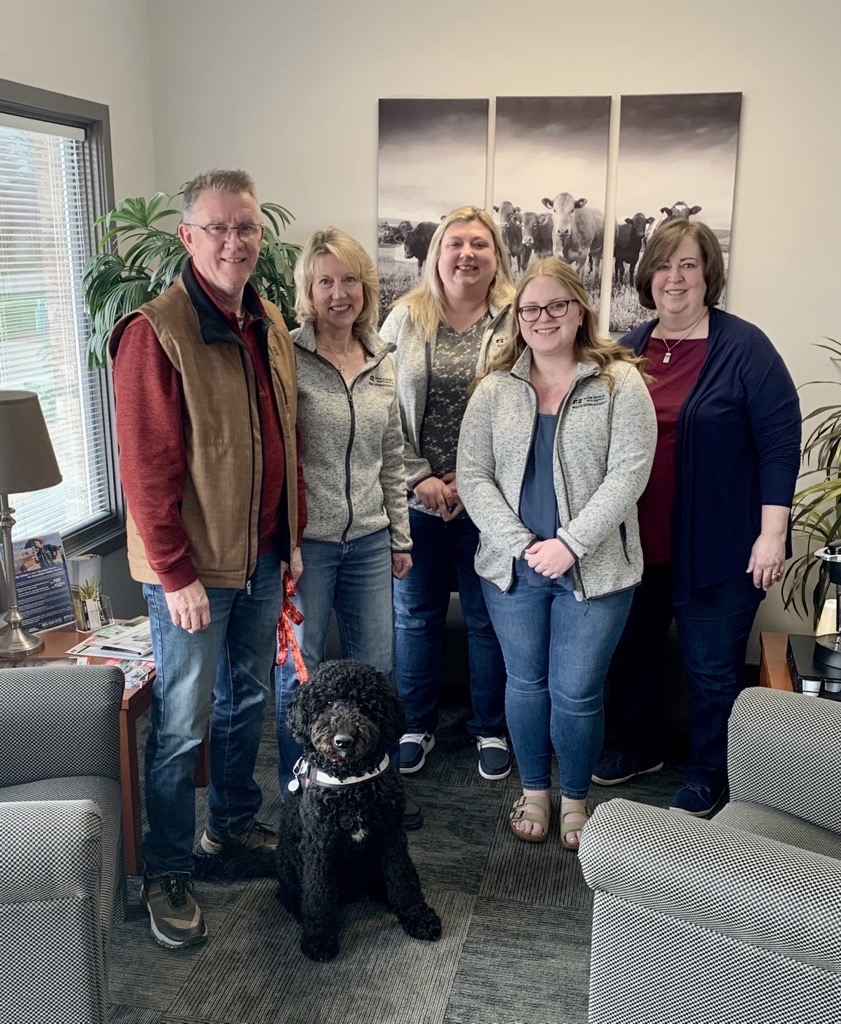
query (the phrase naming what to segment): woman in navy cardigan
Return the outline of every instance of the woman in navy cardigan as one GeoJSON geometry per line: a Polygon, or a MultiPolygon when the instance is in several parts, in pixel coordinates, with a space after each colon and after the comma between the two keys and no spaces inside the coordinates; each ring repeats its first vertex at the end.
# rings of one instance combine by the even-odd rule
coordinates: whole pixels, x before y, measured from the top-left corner
{"type": "Polygon", "coordinates": [[[658,771],[663,765],[662,692],[665,639],[673,617],[676,621],[684,668],[690,684],[690,755],[671,807],[702,817],[714,808],[725,790],[727,719],[741,687],[749,633],[762,598],[781,578],[786,558],[791,556],[789,514],[800,462],[801,418],[796,390],[782,359],[761,329],[716,308],[725,280],[723,258],[717,238],[707,225],[677,219],[664,225],[650,239],[639,266],[635,284],[643,306],[657,311],[657,318],[628,333],[623,342],[645,358],[658,421],[658,443],[650,480],[638,506],[645,570],[608,676],[607,739],[592,780],[607,787],[658,771]]]}

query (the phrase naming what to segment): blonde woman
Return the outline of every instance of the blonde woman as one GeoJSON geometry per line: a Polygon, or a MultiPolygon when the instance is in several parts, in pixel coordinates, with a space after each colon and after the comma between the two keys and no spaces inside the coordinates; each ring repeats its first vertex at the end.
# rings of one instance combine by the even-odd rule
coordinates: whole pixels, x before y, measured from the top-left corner
{"type": "MultiPolygon", "coordinates": [[[[302,326],[292,333],[297,362],[298,420],[307,493],[308,519],[301,546],[304,570],[298,584],[298,603],[305,620],[295,630],[309,674],[322,662],[330,616],[335,610],[343,656],[370,664],[389,677],[393,666],[392,580],[405,578],[412,565],[404,480],[402,431],[396,397],[394,361],[388,344],[376,333],[379,285],[372,260],[356,240],[332,226],[311,235],[296,266],[297,314],[302,326]]],[[[276,702],[282,790],[300,752],[285,723],[286,709],[299,681],[290,662],[276,669],[276,702]]]]}
{"type": "Polygon", "coordinates": [[[585,800],[603,736],[602,695],[605,675],[643,569],[635,504],[647,481],[656,441],[656,423],[651,399],[634,357],[619,345],[596,336],[596,317],[580,278],[570,266],[553,257],[532,264],[521,280],[514,299],[517,324],[475,389],[462,424],[457,468],[460,496],[480,532],[481,544],[476,563],[487,605],[504,653],[507,671],[506,716],[524,791],[511,812],[511,828],[521,840],[542,844],[549,834],[551,757],[554,749],[559,762],[561,783],[561,839],[563,846],[576,851],[587,815],[585,800]]]}
{"type": "Polygon", "coordinates": [[[504,717],[505,666],[473,564],[479,533],[463,508],[455,471],[459,430],[471,381],[485,366],[509,332],[512,285],[508,262],[496,224],[484,210],[470,205],[456,209],[441,221],[433,235],[421,284],[399,300],[380,331],[384,339],[396,344],[398,395],[404,431],[404,451],[414,563],[412,575],[394,583],[397,687],[407,713],[407,731],[401,741],[401,771],[407,775],[421,769],[434,742],[441,682],[444,627],[451,590],[457,586],[468,635],[472,716],[467,726],[479,749],[479,773],[486,779],[503,779],[511,772],[504,717]]]}

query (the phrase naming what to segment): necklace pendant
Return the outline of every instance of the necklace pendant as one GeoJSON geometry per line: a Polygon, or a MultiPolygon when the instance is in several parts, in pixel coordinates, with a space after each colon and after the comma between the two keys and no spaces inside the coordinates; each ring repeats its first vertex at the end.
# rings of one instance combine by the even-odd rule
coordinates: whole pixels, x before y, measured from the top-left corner
{"type": "Polygon", "coordinates": [[[663,357],[662,362],[664,364],[668,364],[671,359],[671,351],[667,350],[663,357]]]}

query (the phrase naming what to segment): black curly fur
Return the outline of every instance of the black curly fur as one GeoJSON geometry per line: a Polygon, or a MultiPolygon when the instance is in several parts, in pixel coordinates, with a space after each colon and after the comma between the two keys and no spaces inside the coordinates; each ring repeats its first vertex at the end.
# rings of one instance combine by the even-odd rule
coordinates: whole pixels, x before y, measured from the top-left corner
{"type": "MultiPolygon", "coordinates": [[[[406,933],[418,939],[436,940],[442,930],[438,916],[425,902],[417,871],[411,860],[402,821],[405,799],[397,767],[390,765],[386,771],[372,779],[339,787],[311,784],[283,802],[276,862],[279,898],[302,925],[301,950],[313,960],[328,961],[338,954],[338,910],[341,903],[366,896],[384,900],[391,906],[406,933]]],[[[310,765],[336,778],[345,779],[375,770],[388,750],[401,736],[405,722],[400,702],[383,675],[368,665],[346,660],[325,662],[296,696],[288,710],[287,722],[310,765]]]]}

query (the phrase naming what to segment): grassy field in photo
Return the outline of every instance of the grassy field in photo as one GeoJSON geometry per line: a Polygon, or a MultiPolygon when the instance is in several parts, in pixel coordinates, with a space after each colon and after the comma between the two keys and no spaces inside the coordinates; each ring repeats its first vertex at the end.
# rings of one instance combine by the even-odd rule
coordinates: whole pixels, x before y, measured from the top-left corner
{"type": "Polygon", "coordinates": [[[403,246],[381,245],[378,247],[377,270],[380,282],[380,325],[391,310],[394,301],[420,283],[417,260],[403,261],[394,259],[395,250],[402,254],[403,246]]]}

